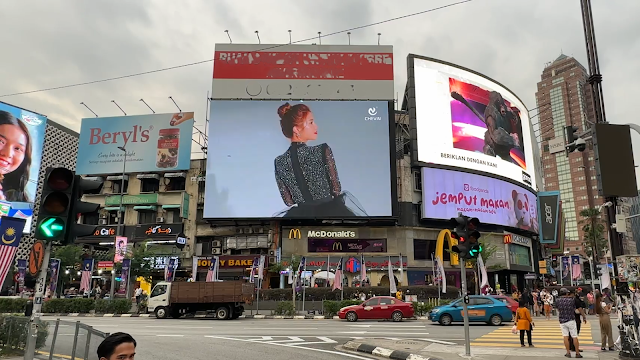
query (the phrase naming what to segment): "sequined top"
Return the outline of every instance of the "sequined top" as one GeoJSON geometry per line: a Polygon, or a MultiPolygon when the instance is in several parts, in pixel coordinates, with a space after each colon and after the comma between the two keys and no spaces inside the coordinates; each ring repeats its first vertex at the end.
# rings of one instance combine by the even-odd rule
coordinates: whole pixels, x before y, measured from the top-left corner
{"type": "Polygon", "coordinates": [[[324,199],[330,199],[340,194],[341,187],[334,158],[331,148],[325,143],[314,146],[308,146],[304,143],[292,143],[285,153],[277,157],[274,162],[276,182],[284,202],[287,206],[324,199]]]}

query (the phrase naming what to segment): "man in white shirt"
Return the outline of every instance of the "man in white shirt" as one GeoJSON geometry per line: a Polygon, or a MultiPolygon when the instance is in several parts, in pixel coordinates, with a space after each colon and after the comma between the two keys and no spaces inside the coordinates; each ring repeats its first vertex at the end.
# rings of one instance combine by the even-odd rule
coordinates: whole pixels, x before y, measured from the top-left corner
{"type": "Polygon", "coordinates": [[[136,302],[138,309],[139,309],[142,298],[142,291],[141,287],[139,287],[135,290],[135,294],[136,302]]]}

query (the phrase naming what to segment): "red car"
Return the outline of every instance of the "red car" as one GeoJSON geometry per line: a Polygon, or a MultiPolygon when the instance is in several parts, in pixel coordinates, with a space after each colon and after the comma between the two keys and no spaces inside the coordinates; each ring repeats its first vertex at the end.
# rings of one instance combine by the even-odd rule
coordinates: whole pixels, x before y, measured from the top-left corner
{"type": "Polygon", "coordinates": [[[491,295],[491,297],[504,303],[508,306],[514,315],[516,313],[519,306],[518,302],[516,302],[513,298],[503,295],[491,295]]]}
{"type": "Polygon", "coordinates": [[[407,303],[389,296],[378,296],[368,300],[359,305],[348,306],[341,309],[338,313],[339,319],[346,319],[347,321],[354,322],[360,319],[366,320],[371,319],[390,319],[396,322],[402,321],[405,318],[409,318],[414,316],[414,310],[411,303],[407,303]]]}

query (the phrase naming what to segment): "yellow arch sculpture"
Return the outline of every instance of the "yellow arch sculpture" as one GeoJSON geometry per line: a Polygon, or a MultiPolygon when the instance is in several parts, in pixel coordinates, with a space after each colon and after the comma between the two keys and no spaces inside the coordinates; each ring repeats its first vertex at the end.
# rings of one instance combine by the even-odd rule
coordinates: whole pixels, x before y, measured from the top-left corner
{"type": "MultiPolygon", "coordinates": [[[[448,240],[448,247],[450,251],[454,245],[457,245],[457,240],[451,238],[451,231],[447,229],[443,229],[439,234],[437,238],[435,256],[440,259],[444,259],[444,243],[445,239],[448,240]]],[[[450,254],[450,265],[452,266],[459,265],[458,255],[452,252],[450,254]]]]}

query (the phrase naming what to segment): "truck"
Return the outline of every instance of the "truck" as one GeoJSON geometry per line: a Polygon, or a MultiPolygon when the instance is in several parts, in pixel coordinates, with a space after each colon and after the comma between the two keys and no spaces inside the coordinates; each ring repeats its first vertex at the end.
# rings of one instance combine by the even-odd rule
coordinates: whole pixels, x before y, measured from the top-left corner
{"type": "Polygon", "coordinates": [[[221,320],[236,319],[244,313],[244,304],[252,304],[254,296],[254,284],[238,281],[217,281],[215,282],[158,282],[152,290],[148,300],[148,311],[155,313],[156,318],[163,319],[168,317],[177,318],[187,314],[194,314],[201,311],[214,312],[216,318],[221,320]]]}

